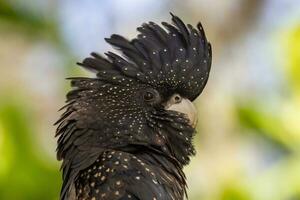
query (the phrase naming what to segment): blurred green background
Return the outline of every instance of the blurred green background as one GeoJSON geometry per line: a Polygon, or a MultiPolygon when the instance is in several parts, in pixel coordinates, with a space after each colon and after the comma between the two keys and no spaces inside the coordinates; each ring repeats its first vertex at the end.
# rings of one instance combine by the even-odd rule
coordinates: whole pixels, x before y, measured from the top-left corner
{"type": "Polygon", "coordinates": [[[66,77],[81,75],[91,75],[76,67],[75,62],[80,61],[92,51],[102,53],[111,49],[102,39],[113,33],[122,34],[132,39],[136,34],[135,28],[145,21],[170,21],[169,11],[173,12],[186,22],[194,24],[201,21],[213,46],[213,64],[209,82],[201,97],[195,100],[199,111],[198,133],[195,142],[198,154],[186,169],[190,200],[300,200],[300,0],[188,0],[184,1],[178,0],[85,0],[0,0],[0,7],[0,200],[51,200],[58,199],[61,177],[58,163],[55,158],[55,142],[53,124],[60,114],[56,111],[64,104],[64,96],[69,87],[66,77]]]}

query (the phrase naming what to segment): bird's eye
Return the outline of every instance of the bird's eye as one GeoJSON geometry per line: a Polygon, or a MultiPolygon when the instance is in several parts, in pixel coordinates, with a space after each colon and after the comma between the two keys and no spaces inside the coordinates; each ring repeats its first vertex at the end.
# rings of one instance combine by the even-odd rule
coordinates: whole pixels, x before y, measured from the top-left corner
{"type": "Polygon", "coordinates": [[[153,100],[155,96],[152,92],[148,91],[146,91],[143,97],[145,101],[152,101],[153,100]]]}
{"type": "Polygon", "coordinates": [[[148,88],[144,90],[143,90],[141,94],[142,95],[140,95],[144,102],[145,102],[150,105],[154,105],[158,104],[161,100],[161,99],[160,95],[158,91],[152,88],[148,88]]]}

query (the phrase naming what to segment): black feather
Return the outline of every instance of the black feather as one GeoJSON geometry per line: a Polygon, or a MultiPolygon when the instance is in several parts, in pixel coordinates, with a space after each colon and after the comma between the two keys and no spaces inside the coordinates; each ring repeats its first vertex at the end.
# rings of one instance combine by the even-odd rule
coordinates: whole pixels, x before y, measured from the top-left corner
{"type": "Polygon", "coordinates": [[[202,25],[198,24],[197,29],[190,25],[185,25],[180,18],[172,14],[173,25],[163,22],[162,27],[152,22],[146,23],[136,29],[140,32],[137,37],[131,40],[115,34],[105,40],[122,53],[119,55],[108,51],[104,56],[92,52],[90,57],[84,59],[79,65],[96,73],[98,77],[94,78],[78,77],[70,78],[73,89],[67,94],[67,104],[63,107],[65,111],[56,123],[57,127],[56,136],[59,137],[57,143],[57,159],[62,161],[63,181],[60,200],[88,199],[97,200],[103,199],[116,200],[136,199],[151,200],[157,199],[172,200],[183,200],[186,195],[186,183],[184,174],[182,170],[183,166],[189,163],[191,157],[195,152],[192,142],[195,132],[185,115],[181,113],[164,109],[165,103],[175,92],[193,101],[201,93],[208,79],[212,57],[210,45],[206,38],[202,25]],[[149,92],[154,96],[150,101],[146,101],[145,96],[149,92]]]}

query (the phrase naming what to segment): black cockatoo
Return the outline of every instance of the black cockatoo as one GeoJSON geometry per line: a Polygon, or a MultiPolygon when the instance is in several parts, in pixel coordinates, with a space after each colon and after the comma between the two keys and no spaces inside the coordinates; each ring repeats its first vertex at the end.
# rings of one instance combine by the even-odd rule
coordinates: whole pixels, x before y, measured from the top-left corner
{"type": "Polygon", "coordinates": [[[207,40],[200,22],[195,29],[192,25],[186,25],[176,16],[172,15],[173,25],[162,21],[162,27],[152,22],[146,23],[137,28],[140,34],[134,39],[128,40],[119,35],[113,35],[105,40],[122,52],[122,56],[111,52],[105,53],[106,57],[93,53],[79,65],[96,73],[96,78],[77,77],[71,79],[72,90],[67,95],[67,103],[64,107],[65,111],[58,121],[57,135],[58,139],[57,156],[58,160],[62,160],[63,182],[60,199],[67,200],[183,200],[186,195],[186,182],[182,167],[189,163],[189,157],[195,154],[192,142],[195,131],[195,126],[197,119],[197,112],[192,102],[202,91],[208,79],[211,63],[211,45],[207,40]]]}

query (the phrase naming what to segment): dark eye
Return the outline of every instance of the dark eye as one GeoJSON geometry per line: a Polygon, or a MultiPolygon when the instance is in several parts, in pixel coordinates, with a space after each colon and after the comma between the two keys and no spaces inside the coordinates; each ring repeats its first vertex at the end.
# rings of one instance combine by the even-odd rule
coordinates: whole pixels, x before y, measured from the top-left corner
{"type": "Polygon", "coordinates": [[[148,91],[145,92],[143,97],[145,101],[152,101],[155,97],[155,96],[152,92],[148,91]]]}
{"type": "Polygon", "coordinates": [[[152,88],[147,88],[143,90],[141,94],[141,99],[142,97],[143,101],[150,105],[155,105],[161,102],[161,98],[159,92],[156,90],[152,88]]]}

